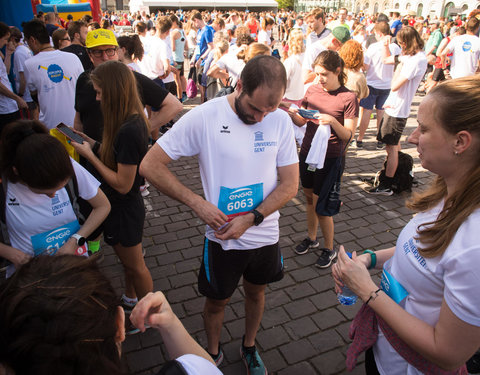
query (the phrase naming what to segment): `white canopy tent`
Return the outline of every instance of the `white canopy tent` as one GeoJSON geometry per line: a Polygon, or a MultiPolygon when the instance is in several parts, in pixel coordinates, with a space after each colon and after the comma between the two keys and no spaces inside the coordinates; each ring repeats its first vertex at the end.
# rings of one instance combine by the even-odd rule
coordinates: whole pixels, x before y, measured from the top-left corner
{"type": "Polygon", "coordinates": [[[278,9],[278,3],[274,0],[130,0],[129,7],[131,11],[145,10],[148,6],[150,10],[157,9],[218,9],[249,9],[253,10],[260,9],[278,9]]]}

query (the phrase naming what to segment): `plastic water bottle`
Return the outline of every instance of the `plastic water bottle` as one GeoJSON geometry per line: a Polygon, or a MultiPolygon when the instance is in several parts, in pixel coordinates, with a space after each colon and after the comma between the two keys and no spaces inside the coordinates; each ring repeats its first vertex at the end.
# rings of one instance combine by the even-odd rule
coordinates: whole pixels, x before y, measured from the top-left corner
{"type": "MultiPolygon", "coordinates": [[[[340,303],[344,305],[352,305],[356,303],[358,298],[358,296],[349,288],[345,285],[342,288],[341,292],[337,293],[337,298],[340,303]]],[[[352,254],[350,252],[346,252],[347,255],[351,258],[352,258],[352,254]]]]}

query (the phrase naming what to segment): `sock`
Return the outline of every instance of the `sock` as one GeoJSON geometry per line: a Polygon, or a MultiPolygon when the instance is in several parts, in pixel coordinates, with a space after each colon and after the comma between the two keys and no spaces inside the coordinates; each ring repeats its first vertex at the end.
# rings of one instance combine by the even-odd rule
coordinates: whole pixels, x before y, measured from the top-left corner
{"type": "Polygon", "coordinates": [[[100,241],[88,241],[88,250],[93,254],[99,251],[100,249],[100,241]]]}
{"type": "Polygon", "coordinates": [[[138,302],[138,298],[133,298],[127,297],[124,293],[122,296],[122,300],[124,304],[130,307],[134,307],[137,303],[138,302]]]}

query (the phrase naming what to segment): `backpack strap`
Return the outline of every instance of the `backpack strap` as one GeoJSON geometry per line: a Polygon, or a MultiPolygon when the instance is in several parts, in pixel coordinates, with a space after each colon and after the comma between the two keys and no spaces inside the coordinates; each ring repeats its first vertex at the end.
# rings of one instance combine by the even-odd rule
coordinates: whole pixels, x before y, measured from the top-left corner
{"type": "Polygon", "coordinates": [[[65,188],[69,197],[72,207],[73,210],[78,220],[80,225],[81,225],[85,222],[85,218],[83,214],[82,214],[80,210],[80,206],[78,200],[79,196],[78,183],[75,173],[74,173],[71,178],[68,182],[65,188]]]}

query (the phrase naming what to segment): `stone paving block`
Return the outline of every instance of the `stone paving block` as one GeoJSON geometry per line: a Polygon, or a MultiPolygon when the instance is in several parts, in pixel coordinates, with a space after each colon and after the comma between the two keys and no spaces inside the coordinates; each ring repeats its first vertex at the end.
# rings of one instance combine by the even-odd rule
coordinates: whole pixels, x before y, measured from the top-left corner
{"type": "Polygon", "coordinates": [[[139,351],[132,352],[126,354],[127,361],[130,371],[135,372],[141,371],[158,365],[165,362],[162,352],[158,346],[152,346],[154,347],[145,348],[139,351]]]}
{"type": "Polygon", "coordinates": [[[273,290],[282,289],[288,286],[292,285],[296,284],[295,283],[291,276],[287,273],[286,273],[283,278],[283,279],[277,282],[268,285],[273,290]]]}
{"type": "Polygon", "coordinates": [[[151,329],[148,329],[143,333],[136,334],[140,337],[141,347],[145,348],[153,346],[160,346],[160,345],[163,341],[159,331],[153,328],[149,328],[151,329]]]}
{"type": "Polygon", "coordinates": [[[260,345],[262,351],[266,351],[291,341],[291,339],[283,327],[279,326],[264,330],[258,333],[256,340],[260,345]]]}
{"type": "Polygon", "coordinates": [[[318,331],[318,328],[310,317],[303,317],[303,318],[291,320],[284,325],[286,331],[293,340],[297,340],[308,336],[318,331]]]}
{"type": "Polygon", "coordinates": [[[181,287],[187,285],[194,284],[197,280],[197,275],[193,272],[189,272],[187,273],[183,273],[176,275],[170,277],[169,280],[172,287],[172,288],[176,288],[181,287]]]}
{"type": "Polygon", "coordinates": [[[336,351],[332,351],[317,356],[311,361],[316,370],[316,374],[327,375],[335,374],[340,373],[344,373],[346,367],[345,364],[345,357],[340,353],[336,351]]]}
{"type": "Polygon", "coordinates": [[[342,337],[333,329],[330,329],[325,331],[321,331],[314,335],[309,336],[308,339],[318,354],[319,353],[324,353],[329,351],[335,348],[342,347],[344,344],[342,337]]]}
{"type": "Polygon", "coordinates": [[[342,315],[339,311],[332,307],[332,308],[327,309],[316,313],[310,316],[315,323],[322,331],[336,326],[347,319],[342,315]]]}
{"type": "Polygon", "coordinates": [[[168,278],[162,278],[158,279],[154,279],[153,282],[153,287],[154,291],[166,291],[171,289],[171,286],[169,281],[168,278]]]}
{"type": "Polygon", "coordinates": [[[301,362],[279,371],[277,375],[312,375],[316,374],[316,372],[312,365],[307,362],[301,362]]]}
{"type": "Polygon", "coordinates": [[[269,291],[266,295],[265,308],[266,310],[274,308],[285,304],[291,301],[290,300],[290,299],[286,293],[282,290],[278,290],[274,291],[269,291]]]}
{"type": "Polygon", "coordinates": [[[362,248],[366,249],[374,247],[377,247],[380,243],[380,241],[373,237],[368,237],[364,238],[356,240],[356,241],[361,247],[362,248]]]}
{"type": "Polygon", "coordinates": [[[314,347],[310,341],[306,339],[302,339],[297,341],[291,342],[285,345],[280,346],[279,350],[289,365],[300,362],[307,359],[312,357],[318,354],[318,351],[314,347]]]}
{"type": "Polygon", "coordinates": [[[289,273],[294,280],[298,283],[312,279],[318,277],[318,273],[313,268],[305,268],[294,270],[290,270],[289,273]]]}
{"type": "Polygon", "coordinates": [[[315,306],[316,306],[319,311],[324,310],[333,306],[335,306],[339,303],[336,295],[333,290],[333,286],[332,285],[332,289],[322,293],[320,293],[310,297],[310,299],[315,306]]]}
{"type": "Polygon", "coordinates": [[[309,281],[309,284],[314,288],[317,293],[326,291],[332,289],[334,285],[333,279],[330,275],[326,275],[324,276],[320,276],[314,279],[309,281]]]}
{"type": "Polygon", "coordinates": [[[241,339],[245,333],[245,320],[243,319],[235,319],[224,323],[224,327],[228,332],[230,336],[234,339],[241,339]]]}
{"type": "Polygon", "coordinates": [[[153,236],[153,240],[155,244],[163,244],[172,241],[177,240],[177,234],[174,232],[169,232],[162,234],[153,236]]]}
{"type": "Polygon", "coordinates": [[[286,292],[292,300],[296,300],[299,299],[315,294],[315,291],[308,283],[304,282],[302,283],[297,283],[297,285],[290,287],[286,288],[285,290],[286,292]]]}
{"type": "Polygon", "coordinates": [[[310,300],[306,299],[302,299],[285,304],[284,308],[288,314],[292,319],[296,319],[303,316],[312,314],[317,311],[316,307],[310,300]]]}
{"type": "Polygon", "coordinates": [[[173,251],[166,254],[163,254],[156,257],[157,261],[159,265],[172,265],[174,269],[174,266],[175,262],[182,261],[183,259],[182,255],[181,255],[180,251],[173,251]]]}
{"type": "Polygon", "coordinates": [[[283,324],[290,321],[290,319],[283,307],[279,307],[274,309],[266,310],[264,313],[261,325],[264,329],[273,327],[274,326],[283,324]]]}
{"type": "Polygon", "coordinates": [[[349,319],[347,322],[340,324],[335,327],[335,329],[339,335],[343,338],[344,342],[349,343],[351,342],[351,339],[349,337],[349,331],[351,323],[351,322],[349,319]]]}
{"type": "Polygon", "coordinates": [[[190,248],[191,247],[190,243],[188,239],[180,239],[173,241],[165,243],[169,252],[173,252],[181,250],[190,248]]]}
{"type": "Polygon", "coordinates": [[[176,290],[171,290],[167,292],[167,298],[171,303],[187,301],[198,296],[195,290],[190,286],[185,286],[185,287],[174,289],[176,290]]]}

